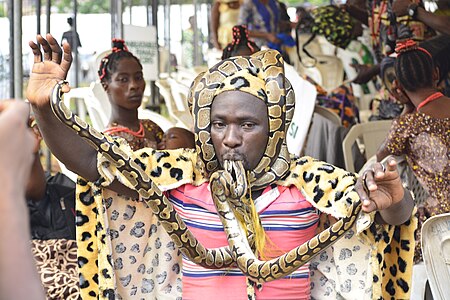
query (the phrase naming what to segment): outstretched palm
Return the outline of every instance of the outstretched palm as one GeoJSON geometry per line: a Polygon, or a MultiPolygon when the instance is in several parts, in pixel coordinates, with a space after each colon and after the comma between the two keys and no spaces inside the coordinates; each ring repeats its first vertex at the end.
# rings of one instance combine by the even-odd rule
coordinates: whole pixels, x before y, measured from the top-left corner
{"type": "MultiPolygon", "coordinates": [[[[56,83],[61,80],[65,79],[72,61],[70,46],[68,44],[64,44],[63,51],[52,35],[47,34],[46,39],[39,35],[37,37],[38,42],[44,51],[43,56],[39,46],[35,42],[31,41],[29,43],[34,55],[34,62],[27,90],[27,97],[31,104],[38,106],[43,106],[49,103],[50,94],[56,83]]],[[[68,92],[68,87],[65,88],[64,92],[68,92]]]]}

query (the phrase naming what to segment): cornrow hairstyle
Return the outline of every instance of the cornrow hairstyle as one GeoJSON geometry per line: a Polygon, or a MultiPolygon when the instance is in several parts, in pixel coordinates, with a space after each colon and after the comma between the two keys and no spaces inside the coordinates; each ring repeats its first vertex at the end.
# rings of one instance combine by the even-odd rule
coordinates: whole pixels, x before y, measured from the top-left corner
{"type": "Polygon", "coordinates": [[[237,25],[232,28],[233,36],[232,42],[227,45],[224,49],[222,55],[222,60],[233,56],[237,53],[239,49],[246,48],[250,50],[252,54],[260,50],[259,48],[253,40],[249,39],[248,34],[248,28],[244,25],[237,25]]]}
{"type": "Polygon", "coordinates": [[[124,40],[115,38],[112,41],[112,52],[107,55],[101,60],[100,65],[98,70],[98,74],[101,82],[109,82],[112,74],[116,71],[118,62],[124,58],[134,58],[142,69],[142,65],[139,59],[130,52],[125,44],[124,40]]]}
{"type": "Polygon", "coordinates": [[[420,43],[420,47],[427,50],[432,56],[435,65],[439,70],[439,84],[443,80],[447,78],[448,74],[450,71],[450,37],[447,35],[441,34],[443,35],[438,35],[434,37],[421,42],[420,43]]]}
{"type": "Polygon", "coordinates": [[[433,86],[433,80],[432,75],[434,68],[434,63],[430,53],[426,50],[418,46],[418,44],[411,39],[397,42],[396,51],[398,55],[395,62],[395,71],[397,79],[404,89],[413,92],[417,91],[419,89],[433,86]]]}

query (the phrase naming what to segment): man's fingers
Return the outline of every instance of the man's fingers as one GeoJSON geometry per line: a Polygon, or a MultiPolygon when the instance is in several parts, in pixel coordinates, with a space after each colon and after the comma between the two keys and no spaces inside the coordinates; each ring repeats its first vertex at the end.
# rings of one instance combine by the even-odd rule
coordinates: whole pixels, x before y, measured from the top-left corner
{"type": "Polygon", "coordinates": [[[72,61],[72,57],[70,45],[66,42],[64,42],[63,45],[63,59],[61,62],[61,67],[67,72],[69,69],[71,65],[72,61]]]}
{"type": "Polygon", "coordinates": [[[47,40],[45,39],[40,35],[38,35],[37,38],[39,44],[41,45],[44,52],[44,60],[51,60],[52,58],[52,50],[47,40]]]}
{"type": "Polygon", "coordinates": [[[52,51],[52,61],[60,65],[62,57],[62,52],[61,48],[56,40],[51,34],[47,34],[47,37],[46,35],[49,44],[52,51]]]}
{"type": "Polygon", "coordinates": [[[39,45],[34,42],[35,41],[31,41],[30,40],[29,45],[32,50],[34,57],[34,63],[37,63],[42,62],[42,54],[40,50],[39,45]]]}

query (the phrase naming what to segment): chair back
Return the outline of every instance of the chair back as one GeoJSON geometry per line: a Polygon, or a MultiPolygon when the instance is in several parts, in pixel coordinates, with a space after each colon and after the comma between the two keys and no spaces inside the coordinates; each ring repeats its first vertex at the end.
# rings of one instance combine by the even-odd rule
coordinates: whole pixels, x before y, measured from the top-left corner
{"type": "Polygon", "coordinates": [[[379,121],[373,121],[366,123],[355,124],[349,130],[342,143],[345,165],[345,169],[350,172],[357,172],[360,170],[355,170],[354,163],[354,159],[352,153],[352,145],[360,138],[364,155],[367,160],[374,155],[379,147],[385,139],[391,127],[392,120],[381,120],[379,121]]]}
{"type": "Polygon", "coordinates": [[[320,55],[316,56],[317,60],[316,67],[320,71],[322,78],[322,87],[329,92],[336,88],[342,84],[344,80],[344,70],[342,62],[338,57],[329,55],[320,55]]]}
{"type": "Polygon", "coordinates": [[[329,109],[326,108],[318,105],[315,105],[314,110],[314,112],[318,114],[331,121],[338,126],[341,126],[342,124],[341,118],[334,112],[329,109]]]}

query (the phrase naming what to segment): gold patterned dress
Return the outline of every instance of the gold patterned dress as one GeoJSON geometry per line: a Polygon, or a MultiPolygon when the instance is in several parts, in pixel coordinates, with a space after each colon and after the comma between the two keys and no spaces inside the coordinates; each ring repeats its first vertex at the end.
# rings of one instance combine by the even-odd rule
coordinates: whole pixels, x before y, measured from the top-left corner
{"type": "Polygon", "coordinates": [[[387,144],[387,148],[392,155],[400,155],[405,154],[408,163],[418,180],[430,196],[424,203],[419,205],[419,230],[417,230],[416,239],[417,243],[416,248],[415,262],[421,261],[422,257],[420,247],[420,232],[421,226],[426,219],[435,215],[450,212],[450,118],[439,119],[420,113],[414,113],[401,116],[393,122],[388,138],[387,144]]]}

